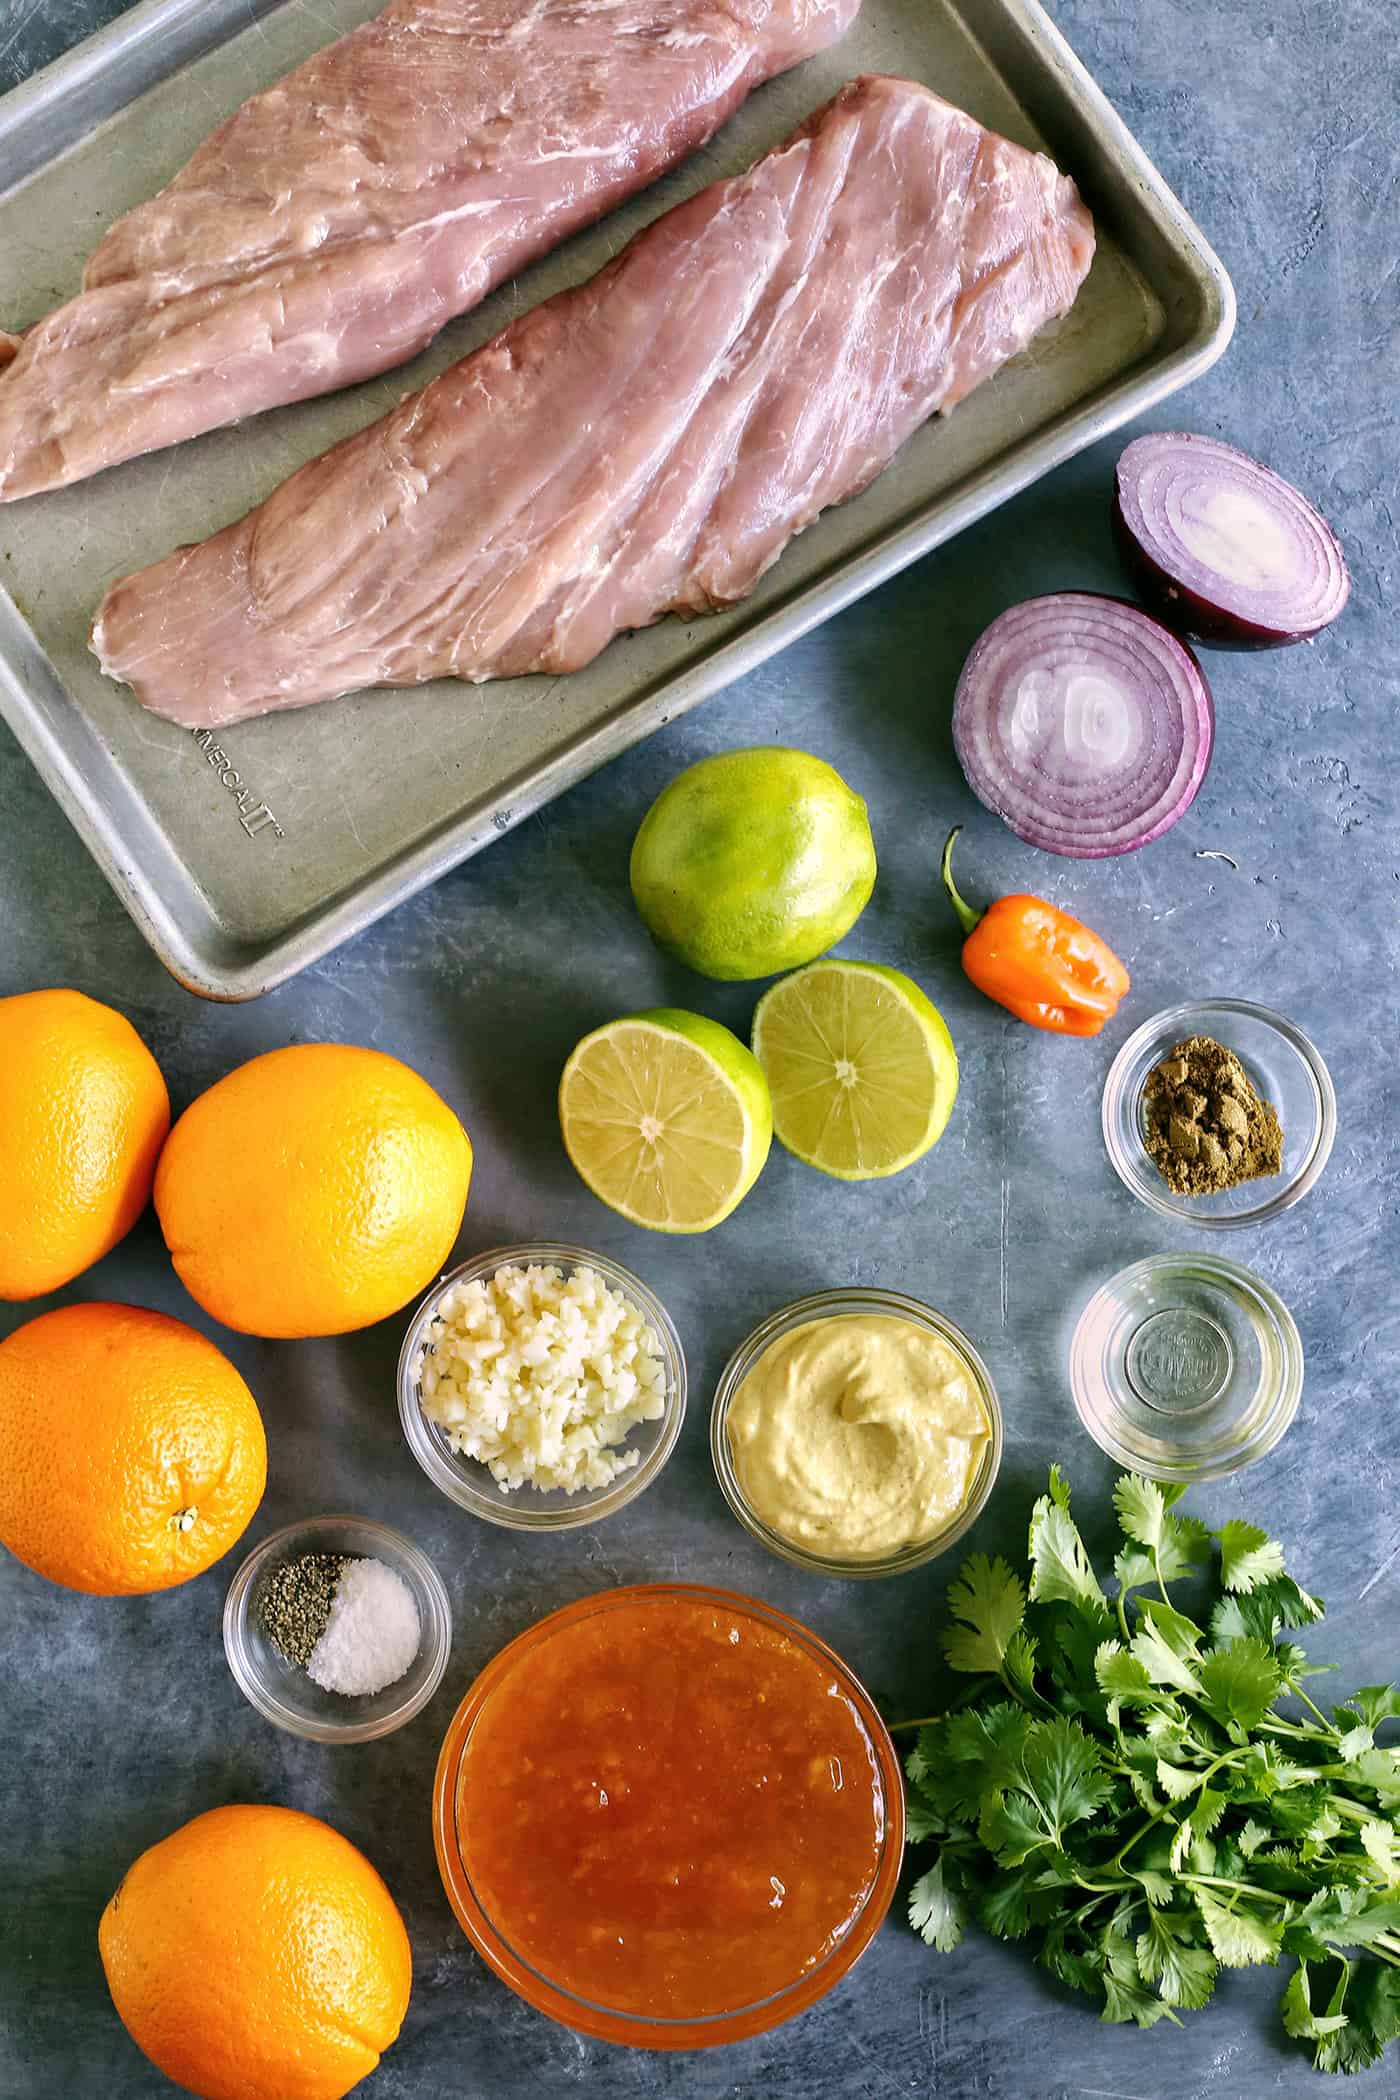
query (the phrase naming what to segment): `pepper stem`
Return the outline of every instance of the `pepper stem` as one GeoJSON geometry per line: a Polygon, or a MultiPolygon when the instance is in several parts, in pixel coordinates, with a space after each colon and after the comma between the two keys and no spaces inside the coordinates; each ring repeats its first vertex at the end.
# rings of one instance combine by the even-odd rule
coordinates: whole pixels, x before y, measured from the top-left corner
{"type": "Polygon", "coordinates": [[[961,896],[954,882],[951,871],[951,860],[954,844],[963,827],[957,824],[950,831],[942,853],[941,866],[941,878],[950,901],[961,923],[965,936],[970,936],[980,922],[982,915],[971,908],[961,896]]]}

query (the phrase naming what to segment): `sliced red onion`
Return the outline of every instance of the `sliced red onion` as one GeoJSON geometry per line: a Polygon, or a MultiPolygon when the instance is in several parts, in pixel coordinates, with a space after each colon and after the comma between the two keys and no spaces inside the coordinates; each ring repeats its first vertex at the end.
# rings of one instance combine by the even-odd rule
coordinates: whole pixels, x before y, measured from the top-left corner
{"type": "Polygon", "coordinates": [[[965,661],[956,692],[952,727],[957,754],[973,792],[1029,844],[1076,859],[1127,853],[1162,835],[1188,809],[1204,778],[1213,744],[1214,714],[1209,688],[1192,653],[1153,617],[1119,600],[1086,593],[1064,593],[1027,600],[1003,613],[981,636],[965,661]]]}
{"type": "Polygon", "coordinates": [[[1341,544],[1326,521],[1295,487],[1239,450],[1218,440],[1179,432],[1147,434],[1129,443],[1116,469],[1115,520],[1124,554],[1144,595],[1176,630],[1200,639],[1246,647],[1280,646],[1309,638],[1339,616],[1350,594],[1350,579],[1341,544]]]}

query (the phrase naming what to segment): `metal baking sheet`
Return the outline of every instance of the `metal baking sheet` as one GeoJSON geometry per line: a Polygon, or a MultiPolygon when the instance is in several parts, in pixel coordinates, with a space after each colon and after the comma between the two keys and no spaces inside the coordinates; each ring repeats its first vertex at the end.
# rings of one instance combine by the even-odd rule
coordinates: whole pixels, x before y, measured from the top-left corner
{"type": "MultiPolygon", "coordinates": [[[[223,1000],[251,997],[277,984],[498,836],[574,781],[772,654],[1065,459],[1203,371],[1228,343],[1234,300],[1223,267],[1034,0],[869,0],[843,43],[757,93],[706,151],[447,329],[426,354],[387,377],[128,464],[76,487],[0,508],[0,709],[157,952],[190,990],[223,1000]],[[364,694],[200,739],[146,714],[126,690],[103,680],[85,646],[91,614],[110,580],[236,518],[301,463],[488,338],[517,310],[592,274],[634,230],[704,183],[749,164],[859,70],[913,75],[1010,138],[1047,150],[1079,183],[1097,221],[1098,256],[1072,313],[952,415],[918,433],[874,487],[803,534],[744,606],[688,625],[672,620],[614,643],[592,667],[571,676],[364,694]]],[[[77,288],[85,258],[109,220],[159,188],[221,117],[305,56],[376,11],[374,0],[148,0],[0,103],[0,322],[25,327],[77,288]]]]}

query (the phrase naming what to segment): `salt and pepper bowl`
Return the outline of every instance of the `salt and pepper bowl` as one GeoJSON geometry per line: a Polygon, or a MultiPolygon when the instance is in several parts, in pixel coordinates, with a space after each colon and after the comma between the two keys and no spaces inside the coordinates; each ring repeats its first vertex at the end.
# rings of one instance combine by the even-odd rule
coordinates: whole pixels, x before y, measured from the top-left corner
{"type": "Polygon", "coordinates": [[[388,1735],[413,1719],[427,1704],[442,1681],[451,1648],[451,1609],[447,1591],[431,1561],[406,1537],[380,1522],[352,1515],[325,1515],[302,1520],[273,1533],[244,1560],[230,1584],[223,1615],[223,1639],[230,1672],[249,1701],[267,1719],[300,1738],[331,1744],[362,1742],[388,1735]],[[278,1567],[309,1553],[380,1560],[401,1577],[413,1594],[420,1622],[420,1648],[404,1676],[377,1692],[353,1697],[326,1691],[278,1651],[262,1625],[259,1608],[266,1578],[278,1567]]]}

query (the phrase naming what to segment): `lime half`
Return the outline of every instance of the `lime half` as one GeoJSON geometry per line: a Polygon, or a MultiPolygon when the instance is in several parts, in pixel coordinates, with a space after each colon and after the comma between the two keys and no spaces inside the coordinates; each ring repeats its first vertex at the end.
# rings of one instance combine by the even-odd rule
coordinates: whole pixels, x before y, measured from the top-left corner
{"type": "Polygon", "coordinates": [[[780,980],[761,998],[754,1017],[752,1045],[771,1089],[774,1128],[781,1143],[801,1161],[839,1179],[856,1180],[891,1175],[919,1160],[936,1142],[946,1126],[958,1089],[957,1057],[945,1022],[922,990],[906,975],[883,966],[833,959],[817,962],[780,980]]]}
{"type": "Polygon", "coordinates": [[[727,1028],[705,1017],[677,1009],[658,1009],[614,1020],[584,1038],[570,1056],[560,1082],[559,1109],[564,1143],[574,1167],[595,1195],[633,1223],[674,1234],[707,1231],[728,1216],[756,1180],[769,1152],[773,1125],[768,1087],[755,1057],[727,1028]]]}

